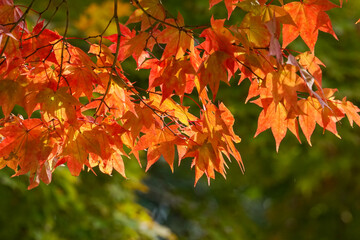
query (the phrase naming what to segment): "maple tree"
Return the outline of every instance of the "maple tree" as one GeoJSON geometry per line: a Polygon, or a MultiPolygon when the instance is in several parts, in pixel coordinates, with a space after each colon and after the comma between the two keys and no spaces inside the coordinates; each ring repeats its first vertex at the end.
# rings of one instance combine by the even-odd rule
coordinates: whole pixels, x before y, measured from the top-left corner
{"type": "MultiPolygon", "coordinates": [[[[117,12],[118,2],[114,0],[114,13],[108,24],[115,24],[117,32],[109,36],[100,35],[82,39],[89,44],[88,53],[71,44],[67,35],[68,19],[63,35],[48,29],[48,23],[41,19],[41,13],[33,28],[28,27],[27,16],[32,10],[33,1],[26,7],[14,4],[13,0],[0,0],[0,105],[4,116],[0,121],[0,168],[9,167],[15,171],[15,176],[30,173],[30,189],[37,186],[41,181],[50,184],[52,173],[58,166],[66,164],[72,175],[78,176],[85,166],[90,170],[98,165],[101,172],[111,174],[114,169],[126,178],[124,160],[134,155],[139,161],[139,152],[145,150],[147,155],[146,171],[163,156],[173,171],[175,155],[181,161],[186,158],[192,159],[192,166],[195,170],[195,184],[204,173],[209,181],[218,172],[225,177],[227,164],[226,160],[236,159],[243,172],[244,168],[239,152],[234,145],[242,140],[233,132],[234,118],[223,103],[215,104],[220,81],[227,83],[240,74],[239,84],[246,79],[251,82],[247,99],[262,108],[258,120],[258,127],[255,136],[270,128],[274,136],[277,150],[289,129],[300,141],[299,126],[309,144],[316,124],[338,136],[336,123],[346,116],[352,126],[354,122],[360,126],[359,108],[346,99],[338,100],[333,96],[337,89],[322,88],[322,62],[314,55],[319,30],[336,36],[326,11],[343,5],[343,0],[338,1],[339,6],[329,0],[276,1],[258,0],[224,0],[229,19],[236,7],[245,12],[244,18],[235,25],[226,25],[226,19],[211,18],[209,26],[188,26],[180,13],[172,18],[159,0],[133,0],[134,11],[125,24],[120,24],[117,12]],[[138,69],[150,69],[147,89],[142,88],[128,79],[121,65],[129,58],[134,59],[138,69]],[[310,50],[302,53],[287,48],[299,35],[310,50]],[[12,111],[17,104],[23,108],[27,116],[13,115],[12,111]],[[188,98],[197,104],[198,109],[184,105],[184,98],[188,98]]],[[[222,0],[209,0],[210,8],[222,0]]],[[[57,8],[66,6],[66,1],[62,0],[57,8]]]]}

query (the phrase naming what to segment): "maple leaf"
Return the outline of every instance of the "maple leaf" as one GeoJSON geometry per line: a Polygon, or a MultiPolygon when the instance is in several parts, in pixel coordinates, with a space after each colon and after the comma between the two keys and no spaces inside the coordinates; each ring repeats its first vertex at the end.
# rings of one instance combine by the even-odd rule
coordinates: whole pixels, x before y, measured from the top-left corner
{"type": "MultiPolygon", "coordinates": [[[[298,63],[294,56],[290,55],[289,54],[287,63],[291,65],[296,66],[299,70],[300,74],[302,78],[305,82],[307,87],[308,87],[308,91],[310,95],[316,97],[318,102],[321,104],[322,108],[326,107],[330,108],[327,103],[327,99],[325,98],[323,90],[319,82],[315,79],[313,75],[302,66],[298,63]],[[313,91],[313,87],[314,83],[319,90],[320,91],[313,91]]],[[[315,72],[318,76],[322,73],[320,72],[315,72]]],[[[321,79],[321,74],[319,78],[321,79]]]]}
{"type": "Polygon", "coordinates": [[[225,26],[224,28],[225,19],[214,19],[212,15],[211,22],[211,28],[206,29],[201,33],[200,37],[204,37],[206,39],[205,40],[199,47],[203,48],[207,53],[207,54],[211,54],[212,52],[220,50],[221,51],[227,52],[228,54],[233,55],[235,51],[236,47],[232,44],[234,44],[236,39],[235,38],[231,32],[225,26]]]}
{"type": "Polygon", "coordinates": [[[200,66],[198,72],[199,77],[198,92],[202,91],[206,85],[209,85],[213,95],[213,99],[215,99],[220,83],[220,81],[223,81],[229,85],[228,69],[234,69],[234,62],[232,59],[232,57],[225,52],[221,51],[216,51],[205,59],[205,60],[200,66]],[[214,66],[219,66],[215,69],[214,66]]]}
{"type": "Polygon", "coordinates": [[[267,4],[263,6],[262,5],[259,11],[260,11],[261,18],[264,23],[271,21],[274,17],[276,21],[277,22],[285,24],[289,24],[293,25],[295,24],[292,19],[289,13],[282,7],[274,5],[269,5],[267,4]]]}
{"type": "Polygon", "coordinates": [[[70,87],[74,97],[77,98],[84,95],[90,100],[92,97],[92,93],[94,88],[93,86],[97,84],[100,84],[101,82],[98,77],[91,68],[87,67],[79,67],[75,65],[66,65],[65,69],[64,67],[63,75],[66,79],[69,86],[70,87]]]}
{"type": "Polygon", "coordinates": [[[265,90],[260,90],[260,95],[264,94],[267,98],[267,92],[269,89],[272,93],[272,97],[276,107],[280,101],[285,99],[287,104],[291,106],[293,110],[297,110],[297,101],[298,99],[297,92],[306,92],[307,89],[303,80],[296,74],[294,74],[295,70],[295,67],[287,65],[282,69],[276,72],[272,72],[267,75],[265,84],[267,89],[265,90]]]}
{"type": "Polygon", "coordinates": [[[126,178],[125,171],[124,163],[122,157],[127,155],[123,150],[122,145],[121,136],[126,130],[119,125],[114,119],[105,118],[102,122],[102,124],[92,129],[88,133],[96,137],[95,143],[93,143],[89,140],[93,146],[98,146],[93,151],[89,152],[89,164],[91,168],[98,166],[101,172],[111,175],[113,169],[119,172],[122,176],[126,178]]]}
{"type": "Polygon", "coordinates": [[[130,96],[134,93],[128,91],[117,84],[113,83],[111,83],[111,87],[108,93],[105,98],[105,101],[110,109],[109,109],[111,113],[115,116],[122,116],[128,111],[133,112],[131,113],[136,113],[135,109],[135,105],[132,101],[132,97],[130,96]]]}
{"type": "Polygon", "coordinates": [[[321,66],[325,66],[315,55],[309,52],[305,52],[303,53],[298,55],[297,57],[299,60],[299,64],[309,71],[309,72],[314,78],[318,85],[319,86],[323,85],[322,84],[322,71],[320,67],[321,66]]]}
{"type": "Polygon", "coordinates": [[[324,89],[325,94],[327,94],[328,101],[328,107],[324,108],[321,104],[318,99],[313,97],[309,97],[306,99],[301,99],[298,104],[303,114],[299,114],[299,120],[300,126],[310,146],[311,144],[310,138],[313,132],[317,122],[322,128],[323,126],[324,131],[327,130],[331,132],[335,135],[340,138],[337,132],[336,127],[336,123],[344,117],[343,109],[339,104],[331,100],[331,96],[336,91],[329,91],[328,89],[324,89]]]}
{"type": "Polygon", "coordinates": [[[42,123],[40,119],[30,119],[22,120],[18,118],[15,118],[15,122],[4,127],[0,129],[0,135],[4,137],[0,143],[0,156],[9,159],[15,157],[19,148],[18,146],[23,144],[22,139],[25,139],[30,134],[30,138],[32,135],[34,139],[38,136],[37,128],[41,127],[42,123]],[[30,129],[35,131],[32,132],[30,133],[30,129]],[[35,135],[32,134],[35,132],[35,135]]]}
{"type": "Polygon", "coordinates": [[[205,108],[202,112],[201,119],[201,126],[196,125],[191,127],[192,131],[187,133],[190,135],[191,141],[189,141],[190,146],[185,151],[181,150],[179,152],[179,161],[186,157],[193,157],[192,167],[195,167],[195,185],[203,174],[207,176],[209,184],[211,178],[215,179],[215,170],[225,177],[225,168],[226,164],[222,153],[230,160],[230,155],[235,158],[242,170],[244,170],[240,154],[236,149],[233,142],[239,143],[241,139],[233,132],[234,119],[229,110],[222,104],[218,108],[210,102],[206,104],[205,108]]]}
{"type": "Polygon", "coordinates": [[[163,53],[162,58],[167,58],[170,56],[175,55],[176,60],[183,57],[187,49],[191,52],[194,51],[194,40],[191,32],[183,28],[185,24],[182,16],[179,12],[176,20],[172,19],[167,19],[166,22],[173,25],[177,26],[177,29],[173,26],[166,25],[166,27],[157,37],[157,41],[160,43],[165,43],[166,45],[163,53]]]}
{"type": "MultiPolygon", "coordinates": [[[[215,179],[215,169],[223,175],[225,170],[223,164],[219,164],[223,162],[222,155],[216,152],[217,146],[214,147],[211,143],[203,141],[199,141],[202,142],[193,154],[189,153],[186,155],[189,156],[194,157],[192,164],[193,168],[195,165],[195,180],[194,187],[201,176],[205,173],[208,179],[208,185],[210,182],[210,178],[215,179]]],[[[195,139],[198,141],[202,138],[198,137],[195,139]]]]}
{"type": "Polygon", "coordinates": [[[106,118],[97,121],[97,126],[91,130],[91,134],[96,135],[98,143],[95,143],[101,148],[89,153],[89,164],[91,168],[98,166],[101,172],[111,175],[114,168],[118,172],[125,178],[126,178],[124,162],[122,156],[129,157],[123,149],[123,143],[121,138],[126,131],[123,127],[119,125],[115,119],[111,117],[104,117],[106,118]]]}
{"type": "MultiPolygon", "coordinates": [[[[191,148],[188,148],[186,153],[183,157],[193,157],[192,167],[195,167],[195,181],[194,186],[204,173],[208,179],[208,183],[210,183],[210,178],[215,179],[215,170],[221,174],[225,177],[225,168],[226,164],[224,159],[222,155],[222,151],[225,151],[222,147],[216,140],[212,140],[208,139],[208,134],[203,134],[199,132],[193,136],[192,139],[196,144],[192,144],[191,148]]],[[[239,161],[242,167],[241,157],[239,161]]],[[[240,155],[237,156],[240,157],[240,155]]]]}
{"type": "MultiPolygon", "coordinates": [[[[131,31],[128,27],[124,25],[119,23],[120,33],[121,33],[120,38],[120,43],[118,55],[118,60],[121,61],[125,60],[126,58],[130,56],[129,53],[128,48],[131,46],[127,45],[126,46],[127,41],[136,36],[136,31],[134,30],[131,31]]],[[[116,51],[116,44],[118,40],[119,34],[114,34],[112,35],[103,37],[114,43],[108,47],[114,54],[116,51]]]]}
{"type": "Polygon", "coordinates": [[[95,168],[93,167],[99,166],[99,168],[101,172],[106,174],[111,175],[114,168],[117,172],[118,172],[125,178],[126,178],[124,162],[122,158],[125,154],[120,150],[117,148],[111,148],[115,151],[110,155],[110,157],[106,159],[107,158],[104,159],[99,156],[95,154],[90,153],[89,156],[89,162],[90,168],[95,168]]]}
{"type": "MultiPolygon", "coordinates": [[[[97,59],[96,65],[101,68],[102,67],[110,67],[113,65],[115,58],[112,53],[112,52],[107,46],[103,45],[100,46],[96,44],[91,44],[90,46],[89,53],[96,55],[97,59]]],[[[115,65],[121,68],[120,64],[117,64],[115,65]]],[[[90,67],[92,65],[91,63],[90,67]]]]}
{"type": "Polygon", "coordinates": [[[266,112],[264,109],[260,114],[258,120],[258,126],[257,130],[255,134],[255,137],[262,132],[270,128],[271,128],[274,137],[276,142],[276,150],[278,151],[281,142],[286,135],[288,124],[287,117],[288,113],[283,104],[279,102],[275,107],[275,102],[273,102],[267,107],[266,112]]]}
{"type": "Polygon", "coordinates": [[[254,16],[250,14],[247,14],[244,18],[240,26],[240,28],[243,33],[246,37],[250,44],[254,47],[259,47],[257,48],[265,47],[269,46],[271,38],[271,34],[270,34],[268,29],[264,23],[262,21],[260,16],[254,16]]]}
{"type": "Polygon", "coordinates": [[[61,122],[67,121],[74,122],[76,119],[76,112],[75,107],[80,105],[79,101],[74,97],[67,92],[69,88],[63,87],[54,92],[52,89],[47,88],[39,92],[36,97],[37,101],[41,106],[41,110],[48,114],[48,119],[53,119],[50,117],[55,117],[61,122]]]}
{"type": "Polygon", "coordinates": [[[7,117],[8,117],[16,104],[22,105],[24,98],[25,92],[25,88],[21,86],[21,84],[17,82],[10,80],[0,80],[0,101],[2,110],[6,118],[7,117]]]}
{"type": "Polygon", "coordinates": [[[19,42],[17,34],[14,35],[13,33],[9,32],[6,28],[2,27],[0,30],[0,52],[6,57],[6,61],[8,64],[14,59],[21,57],[21,52],[19,49],[19,42]],[[4,41],[3,42],[4,37],[4,35],[6,40],[4,41]]]}
{"type": "MultiPolygon", "coordinates": [[[[118,53],[118,61],[122,61],[126,59],[130,56],[133,56],[139,67],[145,60],[149,56],[148,52],[144,50],[147,48],[151,50],[155,43],[154,39],[146,32],[142,32],[137,34],[135,30],[130,31],[130,29],[123,25],[119,24],[121,34],[120,39],[120,44],[118,53]]],[[[114,35],[104,37],[114,43],[108,47],[114,54],[117,49],[118,34],[113,34],[114,35]]],[[[154,35],[158,31],[153,31],[154,35]]]]}
{"type": "MultiPolygon", "coordinates": [[[[195,71],[193,67],[188,58],[174,59],[176,58],[171,58],[160,62],[158,65],[161,71],[155,73],[155,71],[151,71],[149,79],[150,88],[162,85],[161,86],[162,90],[162,101],[169,97],[173,91],[183,99],[185,93],[191,93],[192,89],[194,85],[193,81],[189,75],[194,75],[195,71]]],[[[153,65],[152,66],[153,69],[157,69],[153,65]]]]}
{"type": "Polygon", "coordinates": [[[141,31],[145,31],[147,29],[152,25],[158,20],[162,21],[165,20],[166,13],[160,1],[158,0],[134,0],[133,2],[134,6],[138,8],[133,13],[129,18],[126,24],[127,25],[131,23],[141,22],[141,31]]]}
{"type": "Polygon", "coordinates": [[[81,133],[73,128],[70,128],[67,133],[66,145],[64,147],[62,154],[62,158],[59,159],[59,162],[66,162],[69,170],[72,175],[75,176],[79,176],[80,173],[84,164],[90,165],[86,162],[88,162],[88,153],[83,145],[86,140],[82,137],[81,133]]]}
{"type": "MultiPolygon", "coordinates": [[[[77,47],[71,45],[67,42],[57,40],[53,47],[53,49],[55,56],[57,62],[60,68],[61,63],[65,63],[65,62],[70,64],[77,65],[80,67],[96,67],[95,63],[93,62],[89,56],[84,51],[77,47]],[[67,51],[63,51],[63,47],[65,47],[67,51]]],[[[94,44],[91,44],[89,52],[91,51],[94,44]]],[[[99,51],[97,53],[100,55],[99,51]]]]}
{"type": "Polygon", "coordinates": [[[154,39],[153,39],[149,33],[145,32],[141,32],[133,38],[128,41],[125,45],[129,45],[129,47],[125,55],[132,54],[134,58],[138,65],[139,66],[143,61],[144,63],[145,58],[148,57],[148,53],[144,50],[147,48],[152,49],[155,43],[154,39]]]}
{"type": "Polygon", "coordinates": [[[198,119],[188,111],[189,107],[183,106],[176,102],[171,98],[168,98],[164,100],[163,101],[162,97],[157,94],[150,94],[148,102],[149,105],[160,112],[162,112],[170,114],[173,116],[173,120],[184,124],[189,127],[190,123],[191,122],[195,121],[198,119]]]}
{"type": "Polygon", "coordinates": [[[124,122],[123,126],[125,129],[130,131],[133,141],[134,142],[142,129],[150,129],[153,124],[155,124],[155,120],[153,111],[149,108],[147,106],[141,107],[137,105],[136,104],[135,110],[136,112],[134,113],[130,111],[126,112],[122,118],[124,122]]]}
{"type": "Polygon", "coordinates": [[[263,57],[265,53],[268,54],[268,52],[263,52],[260,50],[257,54],[250,52],[252,51],[245,50],[245,51],[237,53],[236,59],[239,64],[238,65],[240,72],[241,70],[241,75],[238,84],[240,84],[243,80],[247,78],[250,80],[255,79],[259,80],[260,77],[262,79],[265,78],[268,73],[273,72],[275,63],[273,58],[269,58],[259,57],[260,53],[263,57]],[[273,62],[270,66],[269,62],[270,63],[273,62]]]}
{"type": "Polygon", "coordinates": [[[125,169],[124,163],[122,157],[124,155],[120,150],[116,149],[115,148],[115,152],[114,152],[111,157],[112,159],[112,165],[114,169],[118,172],[125,178],[126,178],[125,169]]]}
{"type": "Polygon", "coordinates": [[[146,171],[156,162],[158,161],[162,155],[166,161],[169,165],[173,172],[173,164],[175,156],[175,145],[183,145],[183,140],[175,135],[178,131],[177,132],[177,128],[176,124],[171,126],[167,127],[162,126],[158,126],[154,128],[147,131],[145,135],[140,138],[134,150],[135,151],[147,149],[147,162],[146,171]]]}
{"type": "Polygon", "coordinates": [[[294,40],[300,35],[301,37],[313,53],[319,30],[332,34],[337,40],[337,38],[332,28],[329,16],[324,12],[338,6],[334,4],[327,0],[305,0],[300,2],[293,2],[289,3],[284,6],[285,9],[291,16],[296,25],[286,24],[283,25],[283,46],[284,48],[290,43],[294,40]]]}
{"type": "Polygon", "coordinates": [[[358,113],[359,111],[360,113],[360,109],[352,103],[346,100],[346,97],[344,97],[341,103],[341,105],[336,105],[345,112],[351,126],[353,127],[353,122],[355,122],[359,127],[360,125],[360,117],[358,113]]]}
{"type": "Polygon", "coordinates": [[[96,126],[90,123],[83,123],[81,126],[69,125],[65,134],[66,135],[65,144],[63,151],[61,154],[61,158],[59,161],[67,162],[67,165],[72,175],[77,176],[79,175],[83,165],[90,167],[92,166],[89,162],[89,155],[93,153],[91,159],[94,159],[94,155],[98,155],[101,159],[106,160],[112,157],[113,151],[110,147],[110,136],[101,128],[96,126]]]}
{"type": "Polygon", "coordinates": [[[251,81],[251,84],[249,88],[248,95],[245,101],[246,104],[250,99],[251,99],[259,95],[260,94],[260,90],[261,84],[259,84],[259,82],[255,80],[251,81]]]}
{"type": "Polygon", "coordinates": [[[309,103],[309,101],[304,100],[300,100],[299,102],[299,106],[301,110],[306,114],[299,115],[299,120],[300,126],[310,146],[311,146],[311,141],[310,139],[312,134],[315,129],[316,123],[316,119],[318,116],[316,109],[309,103]]]}
{"type": "Polygon", "coordinates": [[[206,124],[208,128],[212,132],[212,136],[216,136],[216,137],[221,139],[222,145],[226,151],[221,152],[226,155],[229,160],[231,155],[234,157],[243,171],[244,171],[244,167],[241,158],[240,154],[233,143],[237,143],[241,142],[241,138],[234,133],[233,127],[235,120],[233,116],[223,103],[220,103],[217,110],[213,104],[209,105],[208,103],[207,112],[212,114],[207,114],[206,120],[206,124]],[[219,134],[213,131],[221,131],[222,135],[216,135],[219,134]],[[218,125],[222,125],[221,126],[220,130],[218,130],[218,125]],[[212,126],[216,127],[211,130],[212,126]],[[212,121],[209,119],[213,119],[212,121]]]}
{"type": "Polygon", "coordinates": [[[22,15],[22,12],[18,6],[14,6],[14,4],[13,0],[6,0],[0,2],[0,22],[3,24],[13,23],[19,20],[19,19],[22,15]]]}
{"type": "Polygon", "coordinates": [[[55,56],[55,52],[53,52],[53,45],[50,43],[60,39],[62,37],[57,33],[48,29],[44,28],[44,21],[41,21],[35,25],[31,33],[28,34],[25,39],[22,43],[22,55],[30,61],[36,62],[45,60],[50,61],[57,64],[57,60],[55,56]]]}
{"type": "Polygon", "coordinates": [[[234,119],[232,115],[228,109],[227,109],[223,103],[220,103],[219,108],[217,108],[214,104],[208,103],[205,106],[205,111],[203,111],[202,119],[204,123],[204,127],[206,127],[210,135],[210,138],[214,138],[214,139],[218,138],[220,139],[224,134],[227,135],[231,136],[235,142],[240,142],[240,138],[235,134],[232,128],[234,123],[234,119]]]}
{"type": "Polygon", "coordinates": [[[51,180],[52,166],[56,161],[56,152],[57,148],[53,145],[51,140],[42,121],[39,119],[28,119],[24,120],[15,117],[15,121],[0,129],[0,136],[5,137],[0,143],[0,162],[5,161],[6,165],[15,170],[15,177],[30,172],[30,184],[28,189],[35,187],[39,184],[40,180],[48,184],[51,180]]]}

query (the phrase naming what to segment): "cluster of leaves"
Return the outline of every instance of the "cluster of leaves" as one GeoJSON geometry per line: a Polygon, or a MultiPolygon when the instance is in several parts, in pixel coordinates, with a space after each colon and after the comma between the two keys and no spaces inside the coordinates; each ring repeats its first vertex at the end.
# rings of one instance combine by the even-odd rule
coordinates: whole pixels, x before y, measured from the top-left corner
{"type": "MultiPolygon", "coordinates": [[[[30,173],[30,188],[37,186],[40,180],[50,184],[52,171],[66,163],[72,175],[78,176],[85,165],[90,169],[98,166],[103,173],[111,174],[114,169],[125,177],[124,159],[132,155],[139,159],[139,151],[147,150],[147,169],[163,157],[173,170],[175,154],[180,160],[192,157],[192,165],[195,169],[195,184],[204,173],[208,179],[215,178],[215,171],[225,176],[226,163],[224,156],[230,160],[231,156],[243,167],[241,157],[234,145],[241,140],[233,131],[234,118],[223,103],[214,104],[221,80],[228,84],[235,75],[240,74],[239,84],[246,79],[251,81],[248,98],[263,109],[260,113],[256,135],[270,128],[274,136],[278,148],[288,129],[299,139],[299,125],[309,143],[316,124],[338,136],[335,124],[346,115],[352,123],[360,124],[359,109],[345,98],[341,101],[334,98],[335,89],[322,89],[321,61],[313,54],[319,30],[336,36],[326,11],[338,6],[328,0],[313,0],[293,1],[284,5],[284,1],[248,0],[224,0],[230,18],[235,8],[241,8],[247,14],[237,25],[225,26],[225,19],[211,19],[211,26],[187,26],[181,14],[171,18],[159,0],[132,0],[135,9],[125,25],[119,23],[117,14],[118,2],[114,0],[114,12],[111,21],[116,25],[117,33],[106,37],[100,34],[98,43],[90,43],[88,54],[69,43],[67,36],[67,26],[63,35],[48,29],[48,24],[39,19],[32,30],[28,29],[26,20],[35,0],[24,10],[14,4],[12,0],[0,0],[0,103],[4,116],[0,123],[0,168],[7,166],[15,170],[15,176],[30,173]],[[148,88],[144,89],[127,79],[121,65],[128,58],[134,58],[138,69],[150,69],[148,88]],[[285,48],[300,35],[311,51],[296,54],[285,48]],[[197,116],[189,112],[189,107],[184,106],[183,99],[196,91],[200,103],[197,116]],[[27,113],[26,117],[16,116],[11,113],[16,104],[23,107],[27,113]],[[108,46],[103,43],[107,40],[113,43],[108,46]]],[[[210,0],[210,8],[221,1],[210,0]]],[[[58,7],[67,3],[63,0],[58,7]]]]}

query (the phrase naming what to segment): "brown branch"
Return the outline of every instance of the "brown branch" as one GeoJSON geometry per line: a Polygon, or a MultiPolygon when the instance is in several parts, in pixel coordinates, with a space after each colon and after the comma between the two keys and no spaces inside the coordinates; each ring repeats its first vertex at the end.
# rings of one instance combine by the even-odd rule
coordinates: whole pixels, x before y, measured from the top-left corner
{"type": "Polygon", "coordinates": [[[60,71],[58,75],[59,79],[58,81],[57,88],[59,88],[60,83],[62,75],[63,70],[64,58],[65,45],[67,44],[66,37],[69,25],[69,9],[67,4],[67,0],[64,0],[61,2],[66,4],[66,23],[64,32],[62,40],[61,56],[60,59],[61,59],[60,66],[60,71]]]}
{"type": "MultiPolygon", "coordinates": [[[[39,32],[39,33],[30,37],[25,39],[26,40],[33,38],[36,38],[41,35],[41,34],[47,27],[51,22],[52,20],[55,16],[62,4],[67,4],[67,0],[62,0],[62,2],[58,4],[55,8],[54,12],[53,13],[48,20],[45,25],[39,32]]],[[[67,8],[67,19],[68,17],[68,6],[67,8]]],[[[46,8],[41,14],[48,9],[46,8]]],[[[68,20],[67,23],[68,25],[68,20]]],[[[65,36],[64,37],[65,39],[65,36]]]]}
{"type": "MultiPolygon", "coordinates": [[[[111,67],[111,71],[109,75],[109,80],[104,94],[99,105],[96,110],[94,114],[94,116],[96,116],[100,109],[103,103],[105,103],[105,98],[108,93],[109,92],[112,80],[112,76],[113,72],[117,73],[116,71],[116,67],[117,59],[119,54],[120,46],[120,37],[121,32],[119,24],[118,13],[117,14],[118,6],[118,1],[116,0],[114,0],[114,11],[113,16],[109,22],[106,28],[101,35],[101,37],[105,32],[114,18],[117,29],[118,36],[117,37],[116,49],[113,63],[111,67]]],[[[100,48],[99,55],[101,52],[101,46],[102,36],[101,38],[100,44],[100,48]]]]}

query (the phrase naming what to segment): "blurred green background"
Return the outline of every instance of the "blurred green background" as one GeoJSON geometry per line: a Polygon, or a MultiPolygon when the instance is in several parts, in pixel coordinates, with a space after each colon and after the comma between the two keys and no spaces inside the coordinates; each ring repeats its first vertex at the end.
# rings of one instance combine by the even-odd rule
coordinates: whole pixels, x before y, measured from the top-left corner
{"type": "MultiPolygon", "coordinates": [[[[124,180],[118,173],[111,176],[84,172],[77,178],[72,177],[66,168],[57,169],[49,186],[42,184],[34,190],[27,191],[27,176],[11,178],[12,172],[7,169],[0,170],[0,239],[47,239],[51,240],[66,239],[196,239],[287,240],[330,240],[360,240],[360,132],[359,127],[351,128],[345,119],[337,126],[341,140],[317,127],[312,139],[313,147],[308,146],[304,137],[301,144],[289,133],[281,144],[278,154],[275,150],[275,142],[269,130],[254,139],[260,108],[252,104],[244,104],[249,84],[247,80],[238,87],[234,80],[232,88],[222,85],[217,97],[232,111],[236,120],[235,131],[243,140],[238,146],[246,168],[244,176],[236,163],[230,163],[226,181],[219,175],[208,187],[206,179],[201,179],[194,189],[194,172],[190,168],[190,161],[184,161],[172,174],[165,161],[159,161],[146,174],[133,159],[125,162],[128,179],[124,180]]],[[[339,88],[338,98],[346,97],[360,107],[360,25],[354,25],[360,15],[360,1],[350,0],[342,8],[329,11],[339,42],[327,34],[320,33],[315,52],[326,65],[323,81],[324,87],[339,88]]],[[[70,35],[82,37],[99,33],[112,16],[111,3],[99,1],[68,1],[70,12],[70,35]]],[[[224,3],[217,4],[209,13],[207,0],[161,0],[172,15],[181,12],[187,25],[208,24],[211,13],[218,18],[226,18],[224,3]]],[[[63,11],[59,11],[51,23],[51,28],[56,28],[61,34],[65,17],[63,11]]],[[[129,70],[133,67],[130,62],[125,67],[140,81],[147,73],[129,70]]],[[[131,9],[125,2],[120,9],[124,22],[131,9]]],[[[290,46],[297,50],[307,50],[300,40],[290,46]]],[[[41,11],[48,1],[38,1],[37,10],[41,11]]],[[[242,13],[236,10],[230,21],[236,22],[236,15],[242,13]]],[[[50,11],[43,14],[46,19],[52,15],[50,11]]],[[[109,35],[113,30],[113,25],[109,30],[109,35]]],[[[55,6],[58,1],[51,1],[55,6]]],[[[21,1],[26,5],[29,1],[21,1]]]]}

